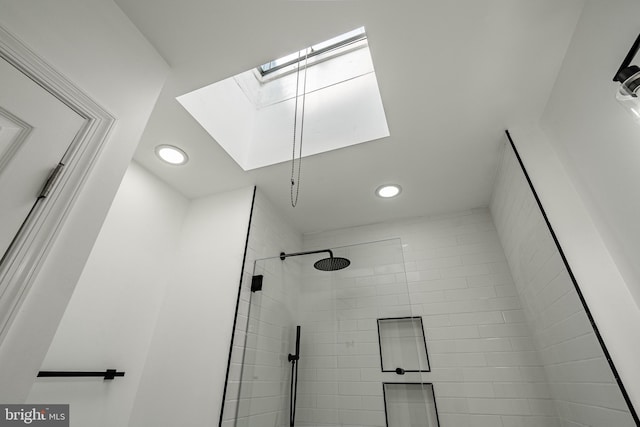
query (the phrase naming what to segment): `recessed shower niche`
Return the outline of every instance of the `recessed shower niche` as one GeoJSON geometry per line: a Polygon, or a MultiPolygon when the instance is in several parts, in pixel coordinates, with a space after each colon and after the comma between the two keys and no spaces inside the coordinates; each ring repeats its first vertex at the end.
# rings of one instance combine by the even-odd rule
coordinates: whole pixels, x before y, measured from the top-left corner
{"type": "Polygon", "coordinates": [[[382,318],[377,320],[380,351],[380,359],[382,372],[395,372],[401,375],[407,372],[430,372],[430,367],[428,357],[426,341],[421,317],[403,317],[399,318],[382,318]]]}
{"type": "Polygon", "coordinates": [[[439,421],[434,392],[433,384],[429,383],[384,383],[383,386],[385,405],[386,427],[439,427],[439,421]]]}

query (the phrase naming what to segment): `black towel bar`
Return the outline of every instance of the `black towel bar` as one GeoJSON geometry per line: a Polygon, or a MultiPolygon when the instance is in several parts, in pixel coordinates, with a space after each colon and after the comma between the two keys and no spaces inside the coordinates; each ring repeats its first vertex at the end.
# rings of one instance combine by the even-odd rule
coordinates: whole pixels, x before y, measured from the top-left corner
{"type": "Polygon", "coordinates": [[[114,369],[108,369],[102,372],[96,371],[40,371],[36,377],[102,377],[106,380],[112,380],[116,377],[124,377],[125,372],[118,372],[114,369]]]}

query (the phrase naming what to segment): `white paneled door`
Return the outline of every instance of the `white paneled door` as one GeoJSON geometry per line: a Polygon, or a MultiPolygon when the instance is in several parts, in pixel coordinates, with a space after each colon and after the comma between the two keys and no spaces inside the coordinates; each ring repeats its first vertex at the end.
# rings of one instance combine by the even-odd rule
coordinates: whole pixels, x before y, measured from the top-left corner
{"type": "Polygon", "coordinates": [[[5,254],[26,218],[39,199],[45,183],[52,172],[59,163],[85,122],[83,118],[66,105],[5,60],[0,58],[0,257],[5,254]]]}

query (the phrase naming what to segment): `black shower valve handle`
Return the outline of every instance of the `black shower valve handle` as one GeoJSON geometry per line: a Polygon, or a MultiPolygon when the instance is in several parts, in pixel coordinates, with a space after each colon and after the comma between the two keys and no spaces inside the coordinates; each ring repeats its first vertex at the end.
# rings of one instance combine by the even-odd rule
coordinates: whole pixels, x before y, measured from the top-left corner
{"type": "Polygon", "coordinates": [[[405,374],[405,370],[399,367],[397,368],[396,368],[395,372],[397,372],[395,373],[399,375],[403,375],[405,374]]]}

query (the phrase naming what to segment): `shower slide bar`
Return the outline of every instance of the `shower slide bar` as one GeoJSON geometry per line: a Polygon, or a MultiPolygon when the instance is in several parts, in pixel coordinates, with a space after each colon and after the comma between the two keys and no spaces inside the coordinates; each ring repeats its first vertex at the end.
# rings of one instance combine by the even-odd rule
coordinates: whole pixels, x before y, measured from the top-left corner
{"type": "Polygon", "coordinates": [[[118,372],[114,369],[108,369],[104,372],[96,371],[39,371],[37,377],[101,377],[105,380],[112,380],[116,377],[124,377],[125,372],[118,372]]]}
{"type": "Polygon", "coordinates": [[[288,354],[288,360],[292,365],[291,377],[290,396],[290,421],[289,426],[294,427],[295,425],[297,394],[298,370],[298,362],[300,358],[300,337],[301,327],[299,324],[296,328],[296,335],[295,354],[288,354]]]}

